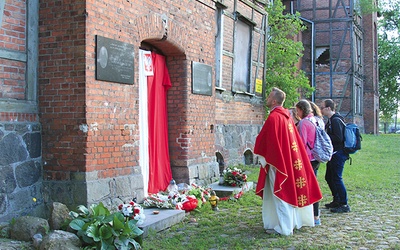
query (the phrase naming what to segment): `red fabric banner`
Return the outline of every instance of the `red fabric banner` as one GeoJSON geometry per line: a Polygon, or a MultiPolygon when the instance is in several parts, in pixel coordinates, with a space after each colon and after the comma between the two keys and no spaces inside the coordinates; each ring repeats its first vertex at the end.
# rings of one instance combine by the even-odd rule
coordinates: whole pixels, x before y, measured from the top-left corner
{"type": "Polygon", "coordinates": [[[149,142],[149,174],[148,193],[156,193],[160,191],[165,191],[172,177],[170,165],[168,137],[168,126],[167,103],[167,92],[171,85],[170,79],[164,56],[152,52],[152,58],[154,75],[147,78],[148,88],[148,120],[149,142]]]}

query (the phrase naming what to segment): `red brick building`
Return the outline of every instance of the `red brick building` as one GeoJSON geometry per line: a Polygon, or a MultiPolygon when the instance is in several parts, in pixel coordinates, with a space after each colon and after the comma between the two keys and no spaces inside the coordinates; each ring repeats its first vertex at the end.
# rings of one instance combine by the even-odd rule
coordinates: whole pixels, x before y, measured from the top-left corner
{"type": "MultiPolygon", "coordinates": [[[[152,144],[168,153],[172,177],[178,182],[205,184],[217,180],[221,167],[237,163],[253,164],[253,144],[264,120],[263,94],[267,18],[265,10],[266,0],[196,0],[166,1],[18,0],[0,1],[0,220],[4,221],[23,214],[37,215],[44,214],[46,205],[53,201],[63,202],[73,208],[77,205],[103,202],[109,207],[136,196],[140,202],[145,196],[151,172],[147,171],[149,162],[159,160],[146,151],[150,126],[143,126],[152,119],[156,127],[167,122],[167,141],[152,144]],[[165,103],[166,119],[160,121],[158,116],[150,117],[144,111],[150,91],[143,91],[143,70],[145,50],[164,57],[171,86],[166,90],[165,100],[155,99],[154,104],[165,103]]],[[[361,125],[367,133],[376,133],[378,120],[376,15],[356,16],[353,1],[317,0],[285,1],[289,9],[298,10],[309,29],[301,35],[306,49],[301,65],[309,75],[311,84],[317,88],[314,97],[316,103],[325,98],[333,98],[338,102],[342,114],[361,125]]]]}
{"type": "Polygon", "coordinates": [[[147,159],[143,147],[147,134],[140,134],[147,129],[141,126],[143,100],[140,87],[142,72],[140,68],[142,50],[161,54],[165,59],[171,85],[167,92],[165,106],[167,111],[169,164],[176,182],[205,184],[217,180],[221,166],[240,163],[253,163],[252,151],[254,140],[264,120],[262,88],[264,81],[266,23],[265,0],[248,1],[244,0],[218,1],[213,0],[151,1],[31,0],[6,0],[1,2],[0,51],[0,169],[0,179],[4,181],[0,186],[0,220],[6,220],[22,214],[42,214],[46,204],[52,201],[62,202],[73,208],[77,205],[101,202],[111,206],[136,196],[139,201],[145,197],[147,184],[144,175],[147,159]]]}

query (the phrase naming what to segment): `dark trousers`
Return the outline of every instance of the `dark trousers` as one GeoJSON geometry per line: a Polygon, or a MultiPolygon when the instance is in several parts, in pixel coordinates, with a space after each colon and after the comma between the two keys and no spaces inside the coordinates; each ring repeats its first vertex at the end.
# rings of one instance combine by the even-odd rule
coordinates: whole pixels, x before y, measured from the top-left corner
{"type": "Polygon", "coordinates": [[[349,156],[342,150],[338,150],[332,157],[330,161],[327,164],[325,179],[331,191],[333,197],[333,201],[340,203],[342,205],[347,205],[347,192],[342,177],[345,161],[349,159],[349,156]]]}
{"type": "MultiPolygon", "coordinates": [[[[318,170],[320,163],[317,161],[311,161],[311,164],[313,168],[315,176],[317,177],[318,170]]],[[[314,216],[319,216],[319,202],[317,202],[313,204],[313,208],[314,216]]]]}

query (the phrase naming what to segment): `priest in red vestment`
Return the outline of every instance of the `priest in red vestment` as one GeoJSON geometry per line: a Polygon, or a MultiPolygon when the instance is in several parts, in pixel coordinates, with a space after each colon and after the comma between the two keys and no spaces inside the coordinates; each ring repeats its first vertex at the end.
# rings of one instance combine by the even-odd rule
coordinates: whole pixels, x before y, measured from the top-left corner
{"type": "Polygon", "coordinates": [[[281,90],[277,88],[273,88],[267,99],[266,104],[271,111],[262,129],[256,139],[254,153],[258,155],[261,165],[259,177],[256,188],[256,194],[263,198],[262,214],[264,227],[268,233],[278,233],[284,235],[289,235],[293,234],[293,229],[298,229],[304,226],[314,226],[313,208],[312,204],[322,199],[322,195],[307,154],[298,132],[288,110],[282,107],[285,100],[286,94],[281,90]]]}

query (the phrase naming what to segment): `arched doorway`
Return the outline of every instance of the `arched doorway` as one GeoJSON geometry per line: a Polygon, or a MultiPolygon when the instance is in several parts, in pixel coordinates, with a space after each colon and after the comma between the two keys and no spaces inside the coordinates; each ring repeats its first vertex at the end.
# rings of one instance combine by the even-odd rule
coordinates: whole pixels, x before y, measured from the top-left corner
{"type": "Polygon", "coordinates": [[[179,82],[175,76],[171,77],[171,68],[173,75],[175,67],[168,67],[168,54],[176,54],[179,50],[169,43],[165,41],[164,42],[147,40],[142,42],[139,52],[139,109],[140,145],[139,159],[143,177],[144,187],[144,195],[146,196],[150,193],[156,193],[160,191],[164,191],[172,178],[170,146],[174,141],[175,135],[169,132],[175,130],[170,128],[170,122],[173,121],[171,114],[176,114],[174,102],[167,101],[172,98],[169,93],[171,89],[179,89],[179,82]],[[164,50],[154,46],[152,42],[161,46],[164,50]]]}

